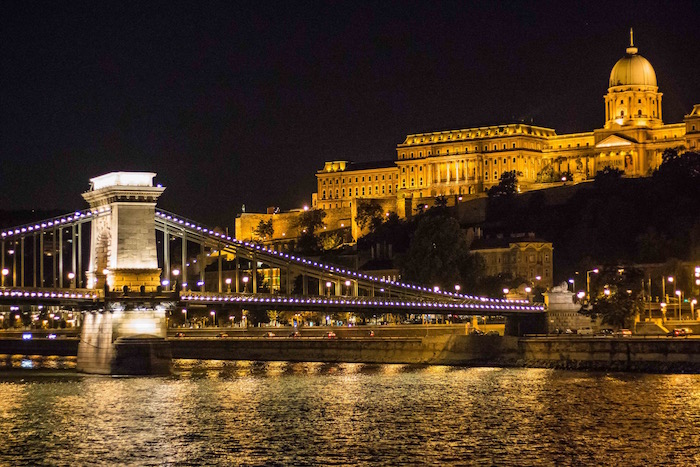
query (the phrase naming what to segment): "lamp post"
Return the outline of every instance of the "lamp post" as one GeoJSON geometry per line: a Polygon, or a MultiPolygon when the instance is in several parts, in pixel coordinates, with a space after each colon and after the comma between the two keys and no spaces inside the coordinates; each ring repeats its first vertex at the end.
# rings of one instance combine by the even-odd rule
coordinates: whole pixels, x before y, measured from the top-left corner
{"type": "Polygon", "coordinates": [[[662,280],[662,299],[666,301],[668,301],[668,298],[665,292],[665,284],[667,280],[671,285],[674,281],[674,277],[672,276],[668,276],[670,277],[665,278],[665,280],[662,280]]]}
{"type": "Polygon", "coordinates": [[[69,273],[68,274],[68,278],[70,282],[69,288],[70,287],[71,289],[75,288],[75,273],[71,272],[69,273]]]}
{"type": "Polygon", "coordinates": [[[227,286],[227,292],[230,293],[231,293],[231,286],[232,280],[231,278],[227,278],[226,277],[225,282],[227,286]]]}
{"type": "Polygon", "coordinates": [[[600,269],[596,268],[591,270],[586,271],[587,288],[586,289],[587,294],[587,298],[590,302],[590,275],[591,273],[595,273],[595,274],[599,273],[599,270],[600,269]]]}
{"type": "Polygon", "coordinates": [[[690,302],[691,308],[691,319],[695,318],[695,315],[694,308],[697,303],[697,301],[694,297],[690,302]]]}
{"type": "Polygon", "coordinates": [[[569,278],[571,279],[568,279],[568,283],[572,285],[572,292],[576,291],[575,290],[575,280],[573,278],[569,278]]]}
{"type": "Polygon", "coordinates": [[[346,290],[346,295],[351,295],[350,290],[351,282],[350,280],[346,280],[345,282],[346,290]]]}
{"type": "Polygon", "coordinates": [[[9,274],[9,270],[7,268],[3,268],[1,272],[1,281],[0,286],[4,287],[5,285],[5,279],[8,274],[9,274]]]}
{"type": "Polygon", "coordinates": [[[662,322],[665,322],[666,320],[666,308],[667,304],[665,302],[661,302],[660,305],[662,313],[662,322]]]}
{"type": "Polygon", "coordinates": [[[247,284],[249,280],[249,278],[248,276],[244,276],[243,275],[242,280],[244,284],[244,293],[247,293],[247,284]]]}
{"type": "Polygon", "coordinates": [[[332,283],[329,281],[327,281],[325,285],[326,285],[327,293],[328,297],[329,296],[331,295],[331,291],[332,283]]]}
{"type": "Polygon", "coordinates": [[[214,328],[216,325],[216,313],[213,309],[212,311],[211,309],[210,314],[212,317],[212,324],[214,328]]]}
{"type": "Polygon", "coordinates": [[[454,287],[457,294],[459,294],[460,290],[461,290],[461,286],[458,284],[457,283],[454,287]]]}
{"type": "MultiPolygon", "coordinates": [[[[172,276],[174,277],[174,281],[175,287],[177,287],[179,274],[180,274],[180,270],[178,269],[173,269],[171,272],[172,276]]],[[[176,292],[179,292],[177,289],[176,292]]]]}
{"type": "Polygon", "coordinates": [[[678,298],[678,320],[681,320],[681,308],[682,294],[681,290],[676,290],[675,292],[675,296],[676,294],[678,298]]]}
{"type": "Polygon", "coordinates": [[[185,320],[184,324],[187,325],[188,323],[187,313],[187,309],[185,308],[183,308],[182,311],[185,320]]]}

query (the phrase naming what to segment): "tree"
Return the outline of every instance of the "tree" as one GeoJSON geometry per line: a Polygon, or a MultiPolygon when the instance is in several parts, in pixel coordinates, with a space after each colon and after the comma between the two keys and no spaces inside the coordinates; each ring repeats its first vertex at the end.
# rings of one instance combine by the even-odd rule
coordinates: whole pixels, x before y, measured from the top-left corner
{"type": "Polygon", "coordinates": [[[538,172],[536,177],[536,181],[541,183],[552,182],[557,180],[557,174],[554,170],[554,168],[551,164],[547,164],[538,172]]]}
{"type": "Polygon", "coordinates": [[[591,290],[591,307],[582,311],[594,318],[602,318],[602,323],[620,327],[630,327],[636,314],[642,314],[644,307],[642,283],[644,276],[643,272],[634,268],[619,269],[615,267],[609,267],[601,270],[591,290]]]}
{"type": "Polygon", "coordinates": [[[314,233],[325,225],[323,220],[326,215],[325,211],[316,209],[302,212],[295,222],[296,226],[301,232],[296,245],[296,249],[303,254],[314,254],[319,252],[320,248],[319,237],[314,233]]]}
{"type": "Polygon", "coordinates": [[[296,221],[296,225],[303,233],[307,232],[314,236],[316,230],[323,228],[325,226],[324,219],[326,216],[326,212],[318,209],[312,209],[310,210],[301,212],[296,221]]]}
{"type": "Polygon", "coordinates": [[[482,263],[470,255],[468,248],[466,236],[455,219],[444,216],[425,216],[419,221],[408,250],[401,264],[402,277],[422,284],[437,285],[445,289],[452,289],[455,284],[462,283],[466,279],[472,282],[469,276],[482,263]]]}
{"type": "Polygon", "coordinates": [[[622,177],[624,173],[622,170],[608,166],[606,166],[602,170],[597,172],[594,179],[596,184],[601,185],[609,185],[614,183],[618,181],[622,177]]]}
{"type": "Polygon", "coordinates": [[[502,173],[498,184],[489,189],[488,194],[489,198],[497,198],[501,197],[506,198],[512,198],[517,193],[518,179],[518,173],[514,170],[508,171],[502,173]]]}
{"type": "Polygon", "coordinates": [[[383,209],[377,200],[371,199],[373,200],[358,200],[357,208],[356,221],[357,224],[363,231],[367,226],[371,232],[375,231],[378,226],[383,222],[383,209]]]}
{"type": "Polygon", "coordinates": [[[272,238],[274,233],[272,218],[267,221],[261,220],[256,228],[253,232],[255,235],[264,240],[272,238]]]}

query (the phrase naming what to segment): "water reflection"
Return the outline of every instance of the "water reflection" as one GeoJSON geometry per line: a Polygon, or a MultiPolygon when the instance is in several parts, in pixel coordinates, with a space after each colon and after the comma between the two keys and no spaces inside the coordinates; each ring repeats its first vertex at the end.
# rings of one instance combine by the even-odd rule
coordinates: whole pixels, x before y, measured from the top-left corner
{"type": "Polygon", "coordinates": [[[294,465],[438,465],[471,464],[505,465],[644,464],[696,465],[700,462],[697,431],[700,427],[700,375],[654,375],[563,372],[557,370],[270,362],[176,361],[174,376],[158,378],[115,378],[78,375],[62,363],[40,360],[43,370],[20,370],[13,360],[0,373],[0,431],[6,435],[0,446],[0,465],[76,464],[294,465]]]}

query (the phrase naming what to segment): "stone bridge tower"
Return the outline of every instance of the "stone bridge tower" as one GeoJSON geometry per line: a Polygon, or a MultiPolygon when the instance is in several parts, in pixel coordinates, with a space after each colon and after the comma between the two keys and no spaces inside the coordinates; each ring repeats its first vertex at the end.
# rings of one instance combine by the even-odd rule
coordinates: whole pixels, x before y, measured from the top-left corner
{"type": "Polygon", "coordinates": [[[148,172],[113,172],[90,179],[91,190],[82,194],[92,209],[103,211],[100,215],[92,221],[90,262],[87,274],[89,287],[103,289],[106,283],[110,290],[120,291],[126,286],[135,291],[139,291],[141,286],[145,286],[147,292],[155,291],[160,284],[160,269],[158,268],[155,231],[155,211],[156,201],[166,188],[152,185],[156,174],[148,172]]]}

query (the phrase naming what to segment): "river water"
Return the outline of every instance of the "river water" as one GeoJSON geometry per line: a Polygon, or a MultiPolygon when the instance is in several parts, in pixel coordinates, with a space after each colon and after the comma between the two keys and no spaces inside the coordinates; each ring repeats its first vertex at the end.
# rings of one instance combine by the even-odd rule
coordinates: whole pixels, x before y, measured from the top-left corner
{"type": "Polygon", "coordinates": [[[0,465],[462,465],[700,465],[700,375],[666,375],[578,372],[543,369],[468,368],[431,366],[259,362],[175,361],[176,376],[147,378],[119,378],[77,375],[73,359],[12,360],[0,363],[0,465]]]}

